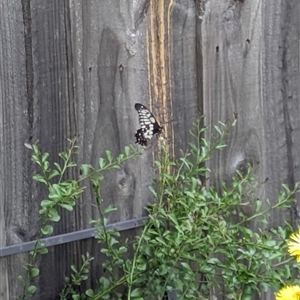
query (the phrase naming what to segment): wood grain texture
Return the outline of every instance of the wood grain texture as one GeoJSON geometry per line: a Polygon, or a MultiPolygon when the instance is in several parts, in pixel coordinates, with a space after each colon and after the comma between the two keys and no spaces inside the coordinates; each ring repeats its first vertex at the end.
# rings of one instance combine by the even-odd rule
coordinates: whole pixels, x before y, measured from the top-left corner
{"type": "Polygon", "coordinates": [[[219,120],[224,122],[233,116],[233,112],[238,112],[239,119],[238,124],[229,141],[229,146],[226,150],[219,153],[217,158],[213,162],[213,168],[221,178],[227,174],[233,174],[241,162],[252,155],[257,162],[261,160],[263,138],[262,134],[263,129],[261,107],[261,87],[260,78],[261,56],[260,42],[261,24],[261,1],[255,1],[243,4],[239,2],[227,1],[220,3],[210,1],[206,3],[203,21],[203,66],[204,94],[204,112],[207,117],[207,122],[210,127],[217,124],[219,120]],[[250,39],[250,44],[246,41],[250,39]]]}
{"type": "Polygon", "coordinates": [[[172,134],[174,146],[174,153],[178,155],[180,149],[186,149],[191,138],[189,132],[196,117],[201,111],[202,104],[200,103],[202,95],[198,93],[201,88],[202,84],[198,79],[201,63],[197,56],[197,49],[196,44],[198,41],[196,37],[196,29],[195,6],[191,1],[182,1],[180,2],[174,2],[170,14],[171,25],[170,42],[170,54],[169,58],[171,67],[170,78],[170,82],[172,86],[172,99],[171,104],[172,110],[173,130],[172,134]]]}
{"type": "Polygon", "coordinates": [[[165,127],[164,136],[168,141],[171,146],[171,151],[173,154],[178,153],[179,149],[186,147],[189,137],[187,128],[190,129],[193,122],[198,111],[199,101],[197,91],[197,82],[196,45],[195,34],[196,30],[195,7],[194,3],[190,1],[161,1],[157,0],[150,2],[149,13],[148,36],[147,45],[148,43],[149,70],[150,96],[151,102],[155,103],[152,108],[158,115],[161,121],[167,124],[165,127]]]}
{"type": "MultiPolygon", "coordinates": [[[[99,1],[23,0],[19,2],[13,0],[1,3],[0,18],[0,152],[0,247],[34,240],[38,232],[38,217],[39,204],[47,195],[47,190],[31,180],[37,170],[30,160],[30,151],[24,148],[24,142],[38,140],[42,151],[49,151],[52,162],[59,160],[57,154],[66,147],[66,139],[77,135],[79,149],[78,164],[90,163],[95,165],[108,148],[115,156],[123,151],[125,145],[133,143],[138,120],[133,103],[143,103],[150,108],[164,128],[164,136],[170,144],[173,154],[177,154],[180,148],[185,149],[189,140],[188,131],[198,111],[205,114],[207,125],[212,126],[233,117],[234,112],[238,113],[238,124],[227,141],[229,147],[216,155],[210,163],[213,173],[210,180],[218,184],[233,175],[236,169],[245,167],[247,162],[260,163],[256,175],[263,181],[267,176],[270,180],[258,191],[257,196],[275,201],[283,183],[293,186],[300,176],[299,164],[299,21],[300,5],[297,0],[253,1],[216,0],[198,1],[185,0],[99,1]]],[[[160,144],[155,140],[140,158],[125,164],[121,170],[107,173],[103,186],[104,205],[115,204],[119,211],[111,216],[110,222],[126,220],[145,215],[144,207],[153,199],[147,189],[156,173],[152,164],[160,144]]],[[[38,291],[33,299],[55,299],[62,288],[64,276],[68,275],[70,264],[80,264],[80,255],[88,251],[95,255],[96,243],[92,239],[51,248],[49,255],[40,258],[41,276],[37,279],[38,291]]],[[[55,226],[55,234],[88,228],[90,219],[98,217],[92,205],[94,201],[92,189],[88,186],[73,213],[62,213],[61,222],[55,226]]],[[[0,259],[0,299],[14,299],[20,291],[16,277],[23,272],[22,265],[26,262],[27,254],[0,259]]],[[[296,223],[298,216],[298,205],[290,212],[275,213],[267,226],[281,224],[286,218],[296,223]]],[[[92,277],[86,283],[86,288],[93,285],[93,279],[101,273],[101,256],[97,257],[92,266],[92,277]]],[[[136,230],[124,234],[124,238],[136,235],[136,230]]],[[[269,293],[262,299],[273,299],[269,293]]],[[[75,170],[71,177],[79,176],[75,170]]]]}
{"type": "MultiPolygon", "coordinates": [[[[263,182],[265,178],[269,179],[255,195],[262,199],[269,198],[271,202],[276,203],[283,182],[292,187],[300,179],[299,170],[299,137],[299,21],[298,17],[300,6],[298,1],[287,2],[283,1],[212,1],[205,1],[205,10],[202,23],[203,47],[203,56],[204,112],[208,125],[212,126],[220,120],[225,121],[233,116],[233,112],[238,112],[238,123],[228,141],[228,149],[217,154],[209,165],[214,171],[211,180],[218,183],[228,179],[237,169],[243,167],[247,162],[258,163],[257,178],[263,182]]],[[[283,224],[285,220],[289,220],[295,225],[298,218],[298,204],[290,211],[278,211],[273,213],[269,220],[268,227],[283,224]]],[[[269,293],[255,299],[273,299],[273,293],[269,293]]]]}
{"type": "Polygon", "coordinates": [[[295,174],[299,179],[298,168],[298,157],[295,150],[298,145],[299,119],[297,113],[299,109],[298,100],[292,101],[298,91],[298,77],[299,44],[295,42],[299,34],[298,25],[299,21],[292,18],[299,10],[298,4],[290,2],[286,5],[279,1],[263,5],[261,1],[242,2],[236,1],[227,1],[220,3],[209,0],[206,4],[202,30],[203,34],[204,88],[204,110],[209,125],[216,124],[218,120],[225,120],[232,117],[233,112],[238,112],[239,119],[237,127],[230,139],[228,149],[219,154],[213,162],[220,180],[225,176],[235,171],[241,162],[251,160],[260,162],[259,176],[263,179],[269,177],[269,182],[265,185],[264,190],[271,199],[275,199],[280,189],[281,183],[287,183],[292,187],[296,181],[295,174]]]}
{"type": "MultiPolygon", "coordinates": [[[[66,148],[66,139],[77,135],[79,148],[78,164],[89,163],[97,165],[98,159],[108,148],[115,156],[124,150],[124,146],[134,142],[134,134],[139,124],[133,103],[139,102],[151,107],[161,124],[174,119],[165,126],[166,137],[174,147],[185,147],[185,133],[182,128],[187,128],[192,121],[197,101],[196,66],[190,62],[195,61],[195,29],[194,4],[189,1],[176,2],[142,1],[135,3],[120,1],[69,1],[23,0],[21,4],[14,2],[2,10],[1,27],[1,89],[2,93],[1,110],[1,160],[3,167],[1,171],[1,212],[5,217],[1,218],[1,246],[19,243],[34,239],[38,232],[37,219],[40,201],[47,196],[47,191],[43,186],[34,184],[31,178],[37,171],[30,160],[30,152],[22,145],[29,139],[33,141],[39,140],[40,150],[49,152],[51,163],[58,160],[57,153],[66,148]],[[172,104],[172,97],[177,101],[172,104]],[[178,138],[174,139],[175,130],[178,138]],[[186,80],[180,84],[182,78],[186,80]]],[[[158,144],[155,140],[139,159],[126,163],[121,170],[107,173],[103,186],[104,205],[115,204],[119,212],[111,216],[110,222],[132,219],[146,214],[144,208],[152,199],[148,187],[155,175],[152,163],[158,144]]],[[[33,299],[53,299],[61,291],[64,276],[69,274],[71,264],[79,264],[81,253],[95,252],[95,242],[90,240],[49,248],[49,254],[38,261],[41,273],[35,282],[39,288],[33,299]]],[[[54,234],[64,233],[89,227],[89,220],[98,216],[92,206],[94,199],[89,186],[73,213],[61,213],[61,221],[54,228],[54,234]]],[[[27,261],[27,254],[1,259],[1,296],[11,300],[20,293],[16,279],[17,275],[22,274],[22,265],[27,261]]],[[[93,264],[92,276],[99,276],[100,259],[93,264]]],[[[124,234],[124,238],[136,235],[133,231],[124,234]]],[[[79,176],[75,171],[70,177],[79,176]]],[[[89,279],[86,288],[93,283],[89,279]]]]}
{"type": "MultiPolygon", "coordinates": [[[[32,216],[33,209],[31,202],[31,191],[35,185],[31,181],[32,170],[29,153],[24,150],[24,142],[30,138],[30,125],[27,117],[29,104],[27,96],[27,83],[26,60],[22,6],[20,1],[2,2],[0,13],[0,25],[1,29],[0,40],[0,92],[1,96],[0,107],[0,145],[1,149],[0,160],[1,165],[0,178],[0,220],[0,246],[10,245],[19,243],[32,239],[34,232],[31,228],[35,226],[32,216]]],[[[16,257],[13,265],[10,258],[1,259],[0,264],[0,299],[11,299],[11,291],[16,285],[16,274],[22,269],[18,267],[23,261],[24,255],[16,257]]]]}
{"type": "MultiPolygon", "coordinates": [[[[300,136],[299,101],[299,49],[300,23],[297,17],[300,11],[300,4],[296,1],[291,1],[287,3],[283,2],[276,2],[264,6],[264,11],[266,16],[266,20],[270,21],[269,26],[264,26],[270,30],[264,33],[265,38],[264,73],[265,119],[265,124],[267,133],[266,137],[269,147],[268,156],[266,156],[266,163],[274,179],[273,184],[269,188],[270,193],[276,193],[281,182],[287,183],[291,188],[300,177],[299,168],[299,140],[300,136]]],[[[290,213],[290,217],[295,226],[299,221],[298,204],[290,213]]],[[[284,215],[276,215],[279,219],[284,220],[284,215]]]]}

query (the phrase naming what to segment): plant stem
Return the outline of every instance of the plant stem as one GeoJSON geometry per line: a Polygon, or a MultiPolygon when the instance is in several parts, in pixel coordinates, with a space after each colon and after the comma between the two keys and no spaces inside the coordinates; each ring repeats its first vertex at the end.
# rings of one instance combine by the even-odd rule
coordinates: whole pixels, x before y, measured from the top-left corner
{"type": "Polygon", "coordinates": [[[130,272],[129,276],[128,285],[128,292],[127,299],[130,300],[131,298],[131,292],[133,284],[133,279],[134,275],[135,267],[141,244],[147,231],[151,224],[151,222],[148,222],[144,228],[142,233],[139,239],[137,247],[135,250],[134,254],[133,261],[130,272]]]}

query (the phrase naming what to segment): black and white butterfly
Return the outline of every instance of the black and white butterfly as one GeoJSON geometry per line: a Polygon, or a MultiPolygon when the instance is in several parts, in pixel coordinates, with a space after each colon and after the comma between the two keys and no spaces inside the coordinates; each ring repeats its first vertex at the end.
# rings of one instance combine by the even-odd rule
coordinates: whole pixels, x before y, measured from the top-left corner
{"type": "Polygon", "coordinates": [[[158,123],[152,113],[143,105],[139,103],[135,103],[135,108],[138,112],[140,128],[137,131],[135,135],[136,139],[136,143],[140,144],[142,146],[147,146],[147,141],[151,139],[155,134],[158,138],[158,136],[161,132],[163,128],[158,123]]]}

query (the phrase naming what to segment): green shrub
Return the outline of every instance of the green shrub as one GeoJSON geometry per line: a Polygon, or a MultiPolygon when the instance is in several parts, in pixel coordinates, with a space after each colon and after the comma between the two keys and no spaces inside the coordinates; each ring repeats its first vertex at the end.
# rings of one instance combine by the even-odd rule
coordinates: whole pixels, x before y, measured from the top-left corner
{"type": "MultiPolygon", "coordinates": [[[[96,288],[79,293],[77,287],[87,278],[92,257],[83,255],[83,265],[79,268],[72,266],[72,276],[67,278],[59,299],[124,299],[117,287],[126,287],[126,299],[162,299],[167,292],[175,291],[178,299],[208,299],[221,293],[229,299],[250,299],[256,293],[278,287],[291,278],[291,270],[287,262],[285,241],[292,230],[288,223],[283,227],[267,229],[266,225],[270,211],[275,209],[290,208],[295,193],[299,192],[298,184],[291,191],[285,184],[277,200],[259,200],[254,196],[259,184],[254,178],[253,168],[249,165],[245,173],[237,171],[233,178],[219,188],[212,186],[206,186],[205,180],[210,172],[205,163],[210,159],[213,153],[226,147],[223,141],[235,122],[215,126],[215,132],[209,140],[202,138],[206,129],[201,127],[199,118],[191,134],[194,140],[189,145],[189,149],[181,154],[178,159],[172,159],[166,141],[159,142],[159,159],[155,162],[159,175],[150,188],[155,202],[148,207],[149,217],[140,234],[130,246],[120,243],[120,233],[106,228],[109,213],[117,208],[111,206],[102,208],[101,182],[104,178],[103,171],[119,167],[125,161],[141,154],[135,148],[128,148],[115,160],[108,151],[105,159],[99,158],[99,169],[86,165],[81,166],[83,173],[81,179],[62,181],[63,176],[68,168],[77,167],[71,160],[76,145],[71,140],[69,150],[59,156],[64,160],[64,165],[55,164],[55,169],[51,171],[47,160],[48,154],[41,154],[36,145],[27,145],[33,152],[33,161],[41,167],[42,172],[33,178],[47,185],[49,192],[49,199],[42,201],[40,213],[41,227],[41,237],[53,233],[52,222],[59,221],[57,205],[71,211],[84,190],[79,183],[86,179],[90,179],[97,199],[97,207],[100,216],[99,220],[92,220],[101,252],[107,257],[103,264],[106,273],[96,281],[96,288]],[[250,216],[243,213],[242,206],[249,206],[254,210],[250,216]],[[255,221],[257,231],[249,228],[249,221],[255,221]],[[52,183],[56,177],[56,183],[52,183]]],[[[24,285],[23,294],[19,299],[24,299],[35,292],[36,288],[30,284],[32,278],[39,275],[39,271],[34,265],[35,255],[46,252],[38,240],[35,250],[31,252],[30,261],[26,266],[27,272],[21,279],[24,285]]]]}

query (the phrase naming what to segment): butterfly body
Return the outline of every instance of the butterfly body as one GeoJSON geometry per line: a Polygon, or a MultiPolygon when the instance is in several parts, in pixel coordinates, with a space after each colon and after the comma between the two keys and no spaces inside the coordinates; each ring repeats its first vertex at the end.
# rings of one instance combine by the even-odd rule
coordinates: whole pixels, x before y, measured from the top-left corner
{"type": "Polygon", "coordinates": [[[147,146],[147,141],[152,139],[152,138],[155,134],[158,138],[158,136],[161,132],[163,128],[158,123],[153,115],[148,109],[148,108],[143,105],[139,103],[135,103],[135,109],[137,110],[138,114],[140,127],[137,131],[135,135],[136,139],[136,143],[140,144],[142,146],[147,146]]]}

